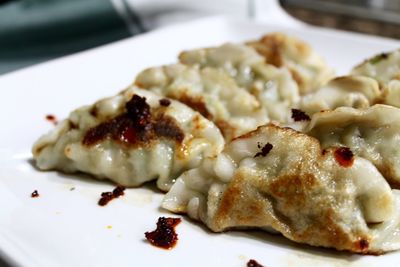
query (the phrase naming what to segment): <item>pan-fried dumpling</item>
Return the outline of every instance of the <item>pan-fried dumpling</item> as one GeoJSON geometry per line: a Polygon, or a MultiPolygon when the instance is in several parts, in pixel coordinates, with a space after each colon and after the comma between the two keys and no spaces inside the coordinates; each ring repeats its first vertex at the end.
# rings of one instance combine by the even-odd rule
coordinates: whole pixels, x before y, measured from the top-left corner
{"type": "Polygon", "coordinates": [[[291,120],[286,122],[282,121],[280,125],[286,126],[302,132],[307,127],[311,116],[317,112],[331,110],[344,106],[357,108],[359,109],[366,108],[382,100],[382,95],[377,82],[371,78],[363,76],[344,76],[333,79],[317,91],[302,96],[299,102],[293,106],[291,120]]]}
{"type": "Polygon", "coordinates": [[[179,61],[186,65],[203,67],[210,67],[222,69],[227,72],[230,76],[234,78],[239,85],[248,88],[252,87],[255,77],[252,66],[261,64],[265,64],[265,59],[252,48],[242,44],[227,43],[220,46],[208,48],[203,48],[184,51],[179,55],[179,61]]]}
{"type": "Polygon", "coordinates": [[[316,92],[303,96],[300,102],[300,109],[307,113],[310,116],[315,113],[324,110],[331,110],[343,106],[358,108],[366,108],[374,104],[380,100],[381,94],[378,83],[374,79],[363,76],[344,76],[342,77],[338,77],[332,80],[316,92]]]}
{"type": "Polygon", "coordinates": [[[266,62],[275,66],[288,68],[299,86],[300,92],[302,95],[318,89],[333,77],[333,73],[332,69],[328,67],[322,58],[306,43],[292,36],[289,36],[282,33],[272,33],[262,37],[260,40],[250,42],[246,44],[256,49],[258,53],[264,57],[266,62]]]}
{"type": "Polygon", "coordinates": [[[362,75],[374,78],[379,82],[381,86],[386,87],[388,83],[392,80],[400,80],[400,50],[397,50],[390,53],[383,53],[375,56],[369,59],[358,65],[353,69],[351,73],[357,75],[362,75]]]}
{"type": "Polygon", "coordinates": [[[357,109],[346,107],[338,108],[332,111],[327,111],[314,114],[310,123],[305,130],[305,133],[319,139],[323,148],[333,146],[347,146],[357,155],[370,160],[384,176],[392,186],[400,189],[400,109],[385,105],[375,105],[366,109],[357,109]]]}
{"type": "Polygon", "coordinates": [[[218,47],[209,48],[186,51],[180,54],[180,61],[186,65],[195,66],[202,68],[216,68],[224,71],[232,77],[238,85],[246,89],[257,98],[263,107],[267,110],[269,118],[272,120],[284,122],[290,118],[290,107],[299,101],[300,97],[297,83],[293,79],[288,69],[283,67],[279,68],[273,65],[265,63],[265,59],[259,55],[253,48],[240,44],[234,44],[228,43],[218,47]]]}
{"type": "Polygon", "coordinates": [[[216,155],[222,150],[224,143],[223,137],[217,127],[198,113],[178,102],[161,97],[151,92],[131,87],[115,96],[103,99],[90,106],[85,106],[74,111],[70,114],[69,118],[59,123],[54,130],[43,136],[34,144],[32,151],[38,167],[43,170],[49,170],[53,169],[68,172],[83,172],[88,173],[99,179],[109,179],[118,184],[130,187],[138,186],[147,181],[157,179],[157,185],[162,190],[168,190],[177,177],[184,171],[196,167],[202,161],[203,157],[216,155]]]}
{"type": "Polygon", "coordinates": [[[382,89],[382,96],[381,103],[397,107],[400,107],[400,50],[397,50],[390,53],[383,53],[375,56],[371,58],[360,64],[353,69],[351,73],[358,75],[364,75],[376,79],[379,83],[382,89]]]}
{"type": "Polygon", "coordinates": [[[164,198],[162,206],[171,211],[179,213],[186,213],[193,219],[201,220],[212,230],[216,232],[233,229],[256,228],[281,233],[291,240],[316,246],[330,247],[360,253],[381,253],[400,248],[399,225],[400,193],[396,190],[392,190],[375,166],[365,159],[351,155],[351,151],[344,147],[332,147],[322,150],[317,139],[287,128],[281,128],[270,124],[235,139],[225,147],[222,153],[215,157],[205,159],[199,167],[182,174],[164,198]]]}
{"type": "Polygon", "coordinates": [[[222,70],[211,68],[205,68],[201,69],[197,67],[188,66],[181,64],[175,64],[160,67],[156,67],[145,70],[138,75],[136,79],[135,84],[141,88],[150,90],[170,98],[175,99],[187,105],[201,113],[203,116],[213,121],[220,129],[226,139],[229,140],[244,133],[255,129],[259,126],[269,121],[268,114],[261,106],[258,100],[244,89],[236,85],[235,81],[226,73],[222,70]]]}

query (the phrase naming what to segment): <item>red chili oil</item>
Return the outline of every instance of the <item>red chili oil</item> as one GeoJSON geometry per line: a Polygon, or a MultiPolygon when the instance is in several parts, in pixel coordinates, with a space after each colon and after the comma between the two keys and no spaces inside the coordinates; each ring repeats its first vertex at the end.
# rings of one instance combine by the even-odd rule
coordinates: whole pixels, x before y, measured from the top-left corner
{"type": "Polygon", "coordinates": [[[247,267],[264,267],[263,265],[259,264],[256,260],[252,259],[247,262],[247,267]]]}
{"type": "Polygon", "coordinates": [[[292,116],[291,116],[294,120],[294,121],[298,122],[296,121],[306,121],[310,120],[310,117],[303,111],[299,109],[293,109],[291,110],[292,112],[292,116]]]}
{"type": "Polygon", "coordinates": [[[123,195],[124,195],[124,192],[125,188],[126,187],[118,185],[112,192],[103,192],[99,201],[98,200],[98,205],[103,206],[107,205],[110,201],[123,195]]]}
{"type": "Polygon", "coordinates": [[[35,190],[31,193],[31,197],[33,198],[36,198],[40,196],[37,190],[35,190]]]}
{"type": "Polygon", "coordinates": [[[337,148],[334,152],[334,156],[337,162],[343,167],[350,167],[353,165],[354,161],[354,155],[351,150],[347,147],[339,147],[341,148],[337,148]]]}
{"type": "Polygon", "coordinates": [[[178,235],[175,231],[175,227],[181,222],[181,218],[171,218],[159,217],[156,230],[149,232],[145,232],[145,238],[154,246],[165,249],[169,249],[173,248],[176,244],[178,239],[178,235]]]}
{"type": "Polygon", "coordinates": [[[45,117],[47,121],[51,122],[52,124],[56,125],[58,124],[58,120],[57,119],[54,115],[50,114],[47,114],[49,115],[45,115],[47,116],[45,117]]]}
{"type": "Polygon", "coordinates": [[[272,150],[273,146],[273,145],[269,143],[265,144],[262,148],[260,143],[257,144],[259,145],[257,145],[260,150],[261,148],[261,151],[257,153],[256,153],[254,157],[264,157],[272,150]]]}

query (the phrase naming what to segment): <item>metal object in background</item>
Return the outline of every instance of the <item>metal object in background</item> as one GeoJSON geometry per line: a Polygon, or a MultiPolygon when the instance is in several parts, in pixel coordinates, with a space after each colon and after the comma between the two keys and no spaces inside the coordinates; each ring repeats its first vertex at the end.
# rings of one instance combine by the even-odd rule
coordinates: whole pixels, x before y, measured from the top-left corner
{"type": "Polygon", "coordinates": [[[400,38],[400,0],[355,0],[351,1],[341,0],[280,0],[281,3],[288,13],[297,18],[311,24],[327,27],[337,28],[346,30],[355,31],[394,38],[400,38]]]}
{"type": "Polygon", "coordinates": [[[384,22],[400,24],[400,0],[357,0],[353,1],[339,0],[284,0],[281,1],[283,5],[288,6],[304,8],[312,10],[326,12],[341,15],[347,15],[356,17],[384,22]]]}
{"type": "Polygon", "coordinates": [[[372,7],[379,8],[387,10],[391,10],[398,11],[400,10],[400,1],[398,0],[367,0],[368,4],[372,7]]]}

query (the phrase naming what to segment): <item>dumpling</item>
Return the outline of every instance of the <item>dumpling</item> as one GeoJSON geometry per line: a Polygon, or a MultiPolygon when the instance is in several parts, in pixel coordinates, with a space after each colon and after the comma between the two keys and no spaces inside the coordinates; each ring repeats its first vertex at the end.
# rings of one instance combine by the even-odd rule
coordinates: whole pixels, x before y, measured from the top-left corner
{"type": "Polygon", "coordinates": [[[342,77],[338,77],[332,80],[316,92],[303,96],[300,102],[300,109],[310,115],[323,110],[331,110],[343,106],[358,108],[366,108],[380,101],[381,99],[381,92],[378,84],[375,79],[363,76],[344,76],[342,77]]]}
{"type": "Polygon", "coordinates": [[[382,101],[382,93],[379,88],[377,81],[371,78],[363,76],[344,76],[333,79],[317,91],[302,96],[299,102],[292,106],[291,120],[286,121],[280,121],[280,125],[289,127],[302,132],[308,126],[311,116],[317,112],[331,110],[345,106],[360,109],[367,108],[374,104],[382,101]]]}
{"type": "Polygon", "coordinates": [[[225,147],[222,153],[215,157],[208,158],[197,168],[183,173],[163,199],[162,206],[172,212],[187,213],[191,218],[203,221],[212,231],[219,232],[232,229],[256,228],[281,233],[291,240],[316,246],[328,247],[360,253],[372,253],[377,254],[400,248],[399,223],[400,193],[396,190],[392,190],[380,173],[368,160],[355,156],[349,157],[351,151],[344,147],[331,147],[323,150],[316,139],[288,128],[281,128],[270,124],[235,139],[225,147]]]}
{"type": "Polygon", "coordinates": [[[264,57],[266,62],[277,67],[284,67],[289,69],[294,79],[298,84],[301,94],[305,94],[318,89],[333,77],[333,73],[332,69],[328,67],[320,55],[319,55],[306,43],[292,36],[289,36],[282,33],[272,33],[264,36],[259,40],[246,43],[250,46],[256,49],[258,53],[264,57]]]}
{"type": "Polygon", "coordinates": [[[392,80],[400,80],[400,50],[397,50],[390,53],[383,53],[375,56],[354,67],[351,73],[357,75],[362,75],[374,78],[379,82],[381,86],[385,87],[392,80]]]}
{"type": "Polygon", "coordinates": [[[240,44],[227,43],[221,46],[210,48],[198,49],[182,52],[179,57],[180,61],[184,64],[192,66],[197,66],[201,68],[212,68],[224,71],[234,79],[239,86],[244,88],[250,93],[255,96],[262,106],[267,110],[269,118],[276,121],[287,121],[290,117],[290,107],[299,101],[300,98],[298,85],[287,68],[279,68],[273,65],[265,63],[265,59],[261,56],[251,47],[240,44]]]}
{"type": "Polygon", "coordinates": [[[205,68],[201,69],[197,67],[188,66],[181,64],[174,64],[165,66],[150,68],[140,73],[137,77],[135,83],[138,87],[156,92],[167,97],[177,100],[200,112],[203,116],[213,121],[220,129],[224,136],[228,141],[235,137],[252,130],[269,121],[268,114],[256,98],[244,89],[238,86],[235,82],[228,74],[221,70],[212,68],[205,68]]]}
{"type": "Polygon", "coordinates": [[[341,107],[334,110],[317,113],[313,115],[309,124],[304,132],[320,140],[322,148],[333,146],[347,146],[357,155],[371,161],[394,188],[400,188],[400,109],[385,105],[375,105],[366,109],[356,109],[348,107],[341,107]]]}
{"type": "Polygon", "coordinates": [[[162,190],[167,191],[178,176],[184,171],[198,166],[204,157],[215,155],[221,151],[224,144],[224,140],[218,128],[211,122],[185,105],[169,99],[163,98],[151,92],[131,87],[115,96],[103,99],[90,106],[85,106],[74,111],[70,114],[69,118],[59,123],[54,130],[43,136],[34,144],[32,151],[38,168],[42,170],[58,170],[69,173],[76,172],[83,172],[88,173],[99,179],[109,179],[118,184],[130,187],[138,186],[145,182],[157,179],[157,186],[162,190]]]}
{"type": "Polygon", "coordinates": [[[246,45],[229,43],[216,47],[190,50],[181,53],[179,57],[181,63],[192,66],[198,66],[201,68],[209,67],[216,68],[223,70],[236,80],[238,85],[245,88],[258,99],[262,106],[268,111],[268,115],[271,120],[282,123],[290,122],[291,113],[291,109],[299,104],[302,95],[316,91],[329,80],[333,76],[333,72],[317,54],[306,44],[296,38],[287,36],[279,33],[274,33],[264,36],[261,40],[247,43],[246,45]]]}
{"type": "Polygon", "coordinates": [[[247,88],[251,87],[254,81],[255,75],[252,69],[252,66],[261,64],[265,64],[265,59],[252,48],[243,44],[228,43],[215,47],[195,49],[181,52],[179,56],[179,61],[183,64],[191,66],[208,67],[218,68],[223,70],[236,80],[239,85],[247,88]]]}
{"type": "Polygon", "coordinates": [[[381,103],[397,107],[400,107],[400,50],[397,50],[390,53],[383,53],[375,56],[371,58],[360,64],[353,69],[351,73],[357,75],[364,75],[376,79],[379,83],[382,90],[382,96],[381,103]]]}

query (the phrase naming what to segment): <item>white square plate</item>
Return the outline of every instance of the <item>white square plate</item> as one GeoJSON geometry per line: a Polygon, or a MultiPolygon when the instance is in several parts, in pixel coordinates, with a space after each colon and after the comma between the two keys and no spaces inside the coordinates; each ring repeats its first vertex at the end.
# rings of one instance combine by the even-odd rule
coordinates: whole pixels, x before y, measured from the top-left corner
{"type": "Polygon", "coordinates": [[[3,99],[0,106],[0,120],[2,128],[0,137],[0,255],[13,265],[30,266],[180,266],[245,266],[248,259],[255,259],[267,267],[278,266],[386,266],[400,267],[400,251],[380,256],[361,256],[295,244],[281,237],[261,232],[234,232],[213,234],[204,227],[185,218],[177,228],[179,239],[177,246],[169,251],[153,247],[144,241],[144,232],[154,229],[157,217],[170,214],[158,208],[162,195],[150,186],[137,189],[127,189],[125,196],[113,201],[105,207],[98,207],[97,202],[101,192],[112,190],[113,185],[96,181],[84,176],[66,175],[55,172],[39,172],[32,165],[30,150],[32,143],[42,134],[52,128],[52,124],[45,120],[45,114],[54,114],[58,119],[67,116],[69,111],[84,104],[89,104],[101,97],[115,94],[130,83],[137,72],[149,66],[174,62],[179,51],[191,48],[216,45],[229,41],[240,41],[259,37],[266,32],[279,31],[294,35],[310,43],[339,74],[345,74],[354,65],[373,54],[394,49],[400,47],[398,41],[304,26],[286,28],[270,24],[260,24],[229,21],[221,18],[212,18],[165,28],[99,48],[32,67],[0,77],[0,88],[3,99]],[[38,189],[40,198],[31,198],[30,193],[38,189]]]}

